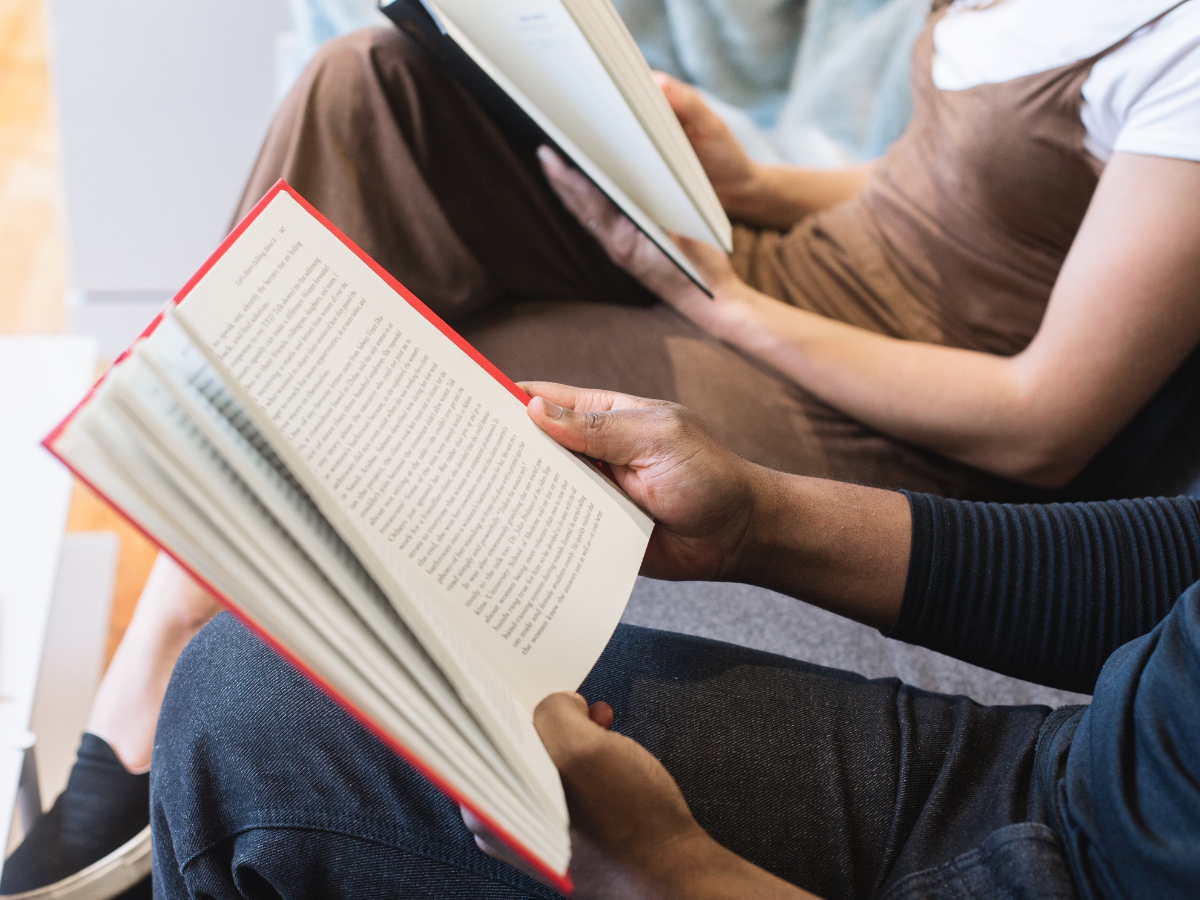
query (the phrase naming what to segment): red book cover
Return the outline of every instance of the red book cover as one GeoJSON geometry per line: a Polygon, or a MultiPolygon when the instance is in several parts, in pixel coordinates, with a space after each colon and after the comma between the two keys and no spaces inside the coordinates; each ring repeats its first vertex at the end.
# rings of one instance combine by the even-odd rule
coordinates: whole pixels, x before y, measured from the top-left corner
{"type": "MultiPolygon", "coordinates": [[[[293,656],[232,601],[217,590],[86,478],[55,449],[55,442],[78,412],[87,404],[112,369],[110,368],[74,409],[42,442],[43,446],[136,529],[184,568],[242,622],[304,674],[352,716],[456,802],[468,809],[537,873],[562,893],[569,896],[573,889],[568,873],[555,872],[489,817],[460,795],[405,746],[384,732],[376,723],[344,698],[319,676],[293,656]]],[[[281,178],[262,198],[172,299],[168,304],[179,305],[208,272],[280,192],[286,192],[411,306],[524,404],[531,398],[324,217],[281,178]]],[[[162,320],[161,313],[151,321],[137,340],[150,336],[162,320]]],[[[122,353],[113,364],[114,368],[128,356],[132,348],[122,353]]]]}

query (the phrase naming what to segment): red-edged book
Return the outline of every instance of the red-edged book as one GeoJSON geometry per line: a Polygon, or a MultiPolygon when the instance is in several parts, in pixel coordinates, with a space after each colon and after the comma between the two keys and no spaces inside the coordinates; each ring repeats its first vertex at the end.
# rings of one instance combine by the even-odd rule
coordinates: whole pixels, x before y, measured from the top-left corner
{"type": "Polygon", "coordinates": [[[273,188],[43,444],[346,709],[479,819],[547,880],[570,893],[568,815],[559,777],[532,725],[532,710],[545,694],[578,688],[614,630],[631,590],[653,523],[592,466],[557,445],[528,419],[522,392],[282,181],[273,188]]]}

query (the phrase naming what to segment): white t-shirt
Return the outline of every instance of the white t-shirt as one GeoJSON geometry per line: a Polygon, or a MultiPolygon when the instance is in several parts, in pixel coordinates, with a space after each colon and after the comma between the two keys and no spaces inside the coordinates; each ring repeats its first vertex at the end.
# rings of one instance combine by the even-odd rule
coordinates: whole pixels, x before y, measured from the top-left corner
{"type": "MultiPolygon", "coordinates": [[[[1200,0],[1189,0],[1095,63],[1083,86],[1081,117],[1086,130],[1085,149],[1105,163],[1114,152],[1127,152],[1200,161],[1200,0]]],[[[985,0],[957,0],[934,30],[933,82],[941,90],[960,90],[1043,72],[1096,54],[1173,5],[1171,0],[1003,0],[987,6],[985,0]]]]}

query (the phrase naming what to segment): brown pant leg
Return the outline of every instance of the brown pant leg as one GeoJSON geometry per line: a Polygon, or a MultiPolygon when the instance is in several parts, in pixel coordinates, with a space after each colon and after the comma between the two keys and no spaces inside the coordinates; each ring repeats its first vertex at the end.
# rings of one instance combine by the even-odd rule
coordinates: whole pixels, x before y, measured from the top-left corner
{"type": "Polygon", "coordinates": [[[240,204],[239,217],[247,212],[278,178],[283,178],[388,271],[443,317],[454,321],[502,296],[569,298],[647,304],[654,298],[611,263],[598,245],[564,209],[543,178],[531,146],[515,150],[475,102],[397,28],[367,29],[329,42],[316,54],[277,112],[240,204]]]}

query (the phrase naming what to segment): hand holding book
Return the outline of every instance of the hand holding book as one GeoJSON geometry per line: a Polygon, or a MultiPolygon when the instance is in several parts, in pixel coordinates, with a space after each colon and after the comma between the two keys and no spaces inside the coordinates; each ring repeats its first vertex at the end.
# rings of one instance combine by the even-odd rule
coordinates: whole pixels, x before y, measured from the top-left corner
{"type": "Polygon", "coordinates": [[[657,522],[643,560],[641,575],[666,580],[732,580],[751,576],[740,564],[740,550],[747,545],[753,522],[755,493],[753,481],[762,470],[745,462],[713,440],[695,415],[677,404],[600,390],[589,390],[534,381],[521,386],[534,397],[528,405],[529,417],[560,445],[606,463],[620,488],[657,522]]]}
{"type": "MultiPolygon", "coordinates": [[[[657,521],[641,570],[644,575],[666,579],[735,580],[760,583],[771,575],[775,547],[798,559],[802,577],[785,585],[791,592],[857,589],[874,601],[897,593],[874,583],[855,585],[836,560],[862,570],[861,547],[841,536],[850,521],[836,521],[843,510],[824,508],[834,491],[868,492],[898,510],[896,541],[888,543],[903,570],[904,499],[900,495],[809,479],[790,478],[744,461],[717,443],[693,414],[676,404],[616,393],[529,381],[519,386],[533,397],[526,408],[533,422],[562,446],[606,462],[621,488],[657,521]],[[817,547],[835,547],[830,553],[805,553],[817,547]],[[811,579],[803,578],[805,563],[813,563],[811,579]]],[[[802,900],[812,896],[720,846],[697,824],[670,773],[637,742],[611,731],[612,710],[602,701],[589,705],[577,692],[559,692],[546,697],[534,710],[534,725],[562,779],[571,820],[571,877],[577,898],[709,898],[741,896],[802,900]]],[[[484,852],[539,877],[474,815],[464,809],[464,820],[484,852]]],[[[876,553],[877,531],[869,533],[870,552],[876,553]]],[[[904,573],[891,571],[900,585],[904,573]]]]}
{"type": "Polygon", "coordinates": [[[732,228],[721,204],[679,122],[653,78],[649,66],[609,0],[535,0],[517,5],[471,0],[385,0],[380,9],[442,65],[492,118],[516,149],[529,152],[542,143],[552,145],[620,208],[634,225],[703,290],[708,290],[703,277],[667,235],[669,231],[732,250],[732,228]]]}
{"type": "MultiPolygon", "coordinates": [[[[645,897],[704,897],[707,892],[692,890],[688,880],[707,881],[714,857],[737,858],[719,846],[695,821],[680,790],[666,769],[646,750],[631,739],[611,731],[612,711],[604,701],[589,705],[578,693],[560,692],[545,698],[535,711],[534,722],[560,773],[571,804],[573,848],[571,872],[578,900],[621,896],[629,900],[645,897]]],[[[467,812],[463,816],[481,850],[537,877],[490,834],[486,827],[467,812]]],[[[770,880],[768,874],[737,860],[770,880]]]]}
{"type": "Polygon", "coordinates": [[[723,331],[736,325],[746,300],[754,294],[733,271],[728,255],[710,244],[672,233],[666,234],[707,286],[707,291],[701,290],[696,281],[681,269],[599,189],[580,171],[568,165],[548,145],[538,148],[538,157],[548,181],[565,206],[602,246],[611,260],[672,307],[713,334],[721,336],[723,331]]]}
{"type": "Polygon", "coordinates": [[[727,215],[733,220],[768,226],[772,223],[758,221],[763,187],[761,183],[761,167],[752,161],[727,124],[711,108],[697,89],[662,72],[655,71],[652,76],[673,111],[727,215]]]}
{"type": "Polygon", "coordinates": [[[639,573],[653,579],[727,581],[758,585],[807,601],[882,630],[890,628],[898,613],[908,567],[911,518],[907,498],[894,491],[788,474],[749,462],[719,444],[696,414],[681,405],[602,390],[591,390],[543,382],[524,382],[521,386],[532,398],[527,406],[529,418],[559,444],[605,463],[629,498],[654,517],[655,524],[639,573]]]}

